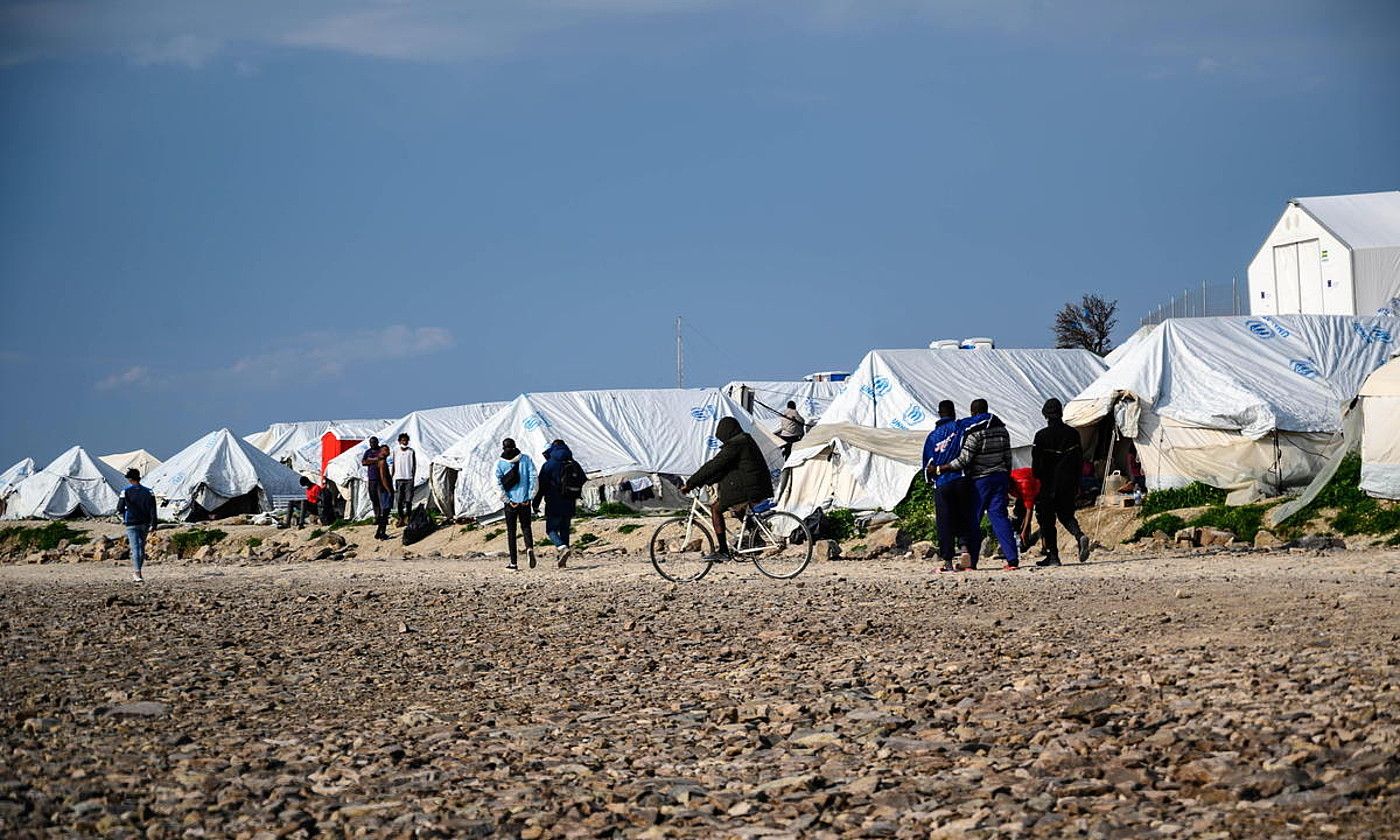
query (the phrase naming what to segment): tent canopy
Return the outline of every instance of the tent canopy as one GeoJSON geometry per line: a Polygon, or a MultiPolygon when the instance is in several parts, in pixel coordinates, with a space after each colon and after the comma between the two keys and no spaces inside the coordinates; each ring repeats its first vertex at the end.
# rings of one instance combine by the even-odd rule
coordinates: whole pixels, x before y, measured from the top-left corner
{"type": "Polygon", "coordinates": [[[845,381],[735,381],[726,385],[723,390],[726,395],[737,402],[767,429],[773,431],[779,427],[782,412],[789,401],[796,402],[799,413],[810,423],[815,422],[827,409],[835,397],[845,389],[845,381]],[[748,405],[741,397],[745,388],[752,394],[752,406],[748,405]]]}
{"type": "Polygon", "coordinates": [[[272,497],[298,495],[302,492],[299,475],[225,428],[203,436],[170,458],[144,480],[165,509],[172,509],[177,518],[192,516],[245,512],[241,504],[238,510],[222,510],[230,501],[247,497],[247,508],[270,511],[272,497]]]}
{"type": "Polygon", "coordinates": [[[320,466],[319,452],[310,462],[302,456],[303,450],[310,445],[318,444],[324,432],[333,427],[348,431],[364,431],[359,437],[366,437],[392,421],[385,419],[352,419],[348,420],[319,420],[273,423],[266,430],[245,436],[243,439],[282,464],[290,463],[294,469],[305,470],[310,463],[312,471],[319,472],[320,466]]]}
{"type": "Polygon", "coordinates": [[[19,483],[35,472],[36,464],[32,458],[26,457],[11,466],[0,474],[0,498],[4,497],[19,483]]]}
{"type": "Polygon", "coordinates": [[[1363,414],[1361,488],[1370,495],[1390,499],[1400,499],[1400,357],[1396,357],[1369,376],[1361,390],[1361,409],[1363,414]]]}
{"type": "Polygon", "coordinates": [[[138,470],[143,477],[147,475],[163,463],[151,453],[143,449],[139,449],[131,452],[119,453],[101,456],[101,461],[124,475],[127,470],[134,468],[138,470]]]}
{"type": "Polygon", "coordinates": [[[1339,239],[1354,250],[1400,247],[1400,190],[1371,193],[1297,198],[1293,200],[1339,239]]]}
{"type": "Polygon", "coordinates": [[[114,515],[120,491],[128,482],[110,467],[89,455],[79,446],[73,446],[46,466],[18,483],[6,499],[4,519],[64,518],[75,515],[94,517],[114,515]]]}
{"type": "Polygon", "coordinates": [[[456,471],[452,512],[464,516],[483,516],[501,509],[500,492],[493,473],[503,438],[512,437],[539,467],[544,449],[556,438],[564,440],[591,478],[633,472],[689,476],[721,446],[713,434],[720,418],[735,417],[745,431],[753,433],[775,474],[781,463],[780,442],[760,428],[742,408],[718,389],[645,389],[585,391],[523,394],[433,461],[435,479],[447,470],[456,471]]]}

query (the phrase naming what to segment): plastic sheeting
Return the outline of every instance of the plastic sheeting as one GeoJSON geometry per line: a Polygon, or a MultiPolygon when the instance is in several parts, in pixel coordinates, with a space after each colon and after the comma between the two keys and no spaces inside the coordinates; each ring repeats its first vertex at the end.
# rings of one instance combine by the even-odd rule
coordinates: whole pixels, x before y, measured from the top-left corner
{"type": "Polygon", "coordinates": [[[1027,465],[1032,437],[1045,424],[1040,410],[1048,397],[1066,400],[1093,382],[1107,367],[1102,359],[1085,350],[1010,349],[955,350],[879,350],[868,353],[841,393],[787,461],[780,500],[785,507],[801,514],[824,505],[862,509],[892,509],[905,495],[918,470],[923,437],[937,422],[937,402],[950,398],[964,415],[974,398],[987,398],[990,410],[1007,424],[1015,466],[1027,465]],[[857,427],[885,433],[876,435],[858,433],[857,427]]]}
{"type": "Polygon", "coordinates": [[[36,465],[33,459],[26,457],[17,462],[0,474],[0,500],[8,494],[22,481],[35,472],[36,465]]]}
{"type": "Polygon", "coordinates": [[[79,446],[74,446],[43,468],[17,484],[5,501],[4,519],[55,519],[78,515],[93,517],[109,516],[115,513],[120,491],[127,483],[123,477],[110,467],[89,455],[79,446]]]}
{"type": "Polygon", "coordinates": [[[1373,373],[1365,382],[1360,393],[1360,406],[1363,417],[1361,443],[1362,463],[1360,489],[1372,496],[1389,499],[1400,499],[1400,357],[1396,357],[1373,373]]]}
{"type": "Polygon", "coordinates": [[[101,456],[101,461],[124,475],[127,470],[134,468],[138,470],[143,477],[148,475],[162,463],[156,456],[143,449],[139,449],[131,452],[113,454],[101,456]]]}
{"type": "Polygon", "coordinates": [[[845,382],[817,381],[737,381],[727,384],[723,389],[725,394],[743,407],[769,431],[776,432],[781,424],[781,414],[789,401],[796,402],[798,411],[809,424],[816,422],[845,387],[845,382]],[[743,397],[744,388],[752,394],[752,406],[743,397]]]}
{"type": "MultiPolygon", "coordinates": [[[[429,466],[434,459],[506,405],[501,402],[487,402],[414,411],[372,432],[383,443],[396,448],[399,433],[407,432],[410,436],[410,444],[415,450],[418,465],[413,504],[427,499],[429,466]]],[[[363,490],[364,467],[360,464],[368,442],[362,442],[333,459],[326,465],[326,477],[335,482],[347,500],[347,515],[353,519],[364,519],[372,514],[372,505],[363,490]]]]}
{"type": "Polygon", "coordinates": [[[257,492],[257,508],[270,512],[273,496],[299,496],[302,492],[299,475],[226,429],[220,429],[202,437],[166,461],[142,482],[154,492],[162,509],[178,519],[188,518],[196,506],[214,514],[230,500],[257,492]]]}
{"type": "Polygon", "coordinates": [[[1114,411],[1120,434],[1136,442],[1149,490],[1177,487],[1195,481],[1253,496],[1307,484],[1338,450],[1344,408],[1355,397],[1367,375],[1387,359],[1400,332],[1399,318],[1303,315],[1177,319],[1165,321],[1066,406],[1066,422],[1079,427],[1091,426],[1114,411]],[[1124,413],[1125,399],[1135,410],[1124,413]]]}
{"type": "Polygon", "coordinates": [[[713,433],[720,418],[733,417],[756,438],[776,479],[781,463],[781,442],[758,426],[740,406],[717,389],[660,389],[644,390],[588,391],[524,394],[433,461],[434,486],[440,498],[451,485],[454,515],[481,517],[500,510],[503,502],[494,474],[503,438],[509,437],[540,466],[543,452],[553,439],[564,439],[591,479],[633,472],[689,476],[721,447],[713,433]]]}
{"type": "Polygon", "coordinates": [[[345,420],[331,421],[321,433],[293,451],[290,457],[290,464],[293,469],[312,478],[319,478],[322,467],[322,439],[327,432],[332,433],[341,440],[363,440],[373,435],[392,421],[387,419],[375,420],[345,420]]]}
{"type": "Polygon", "coordinates": [[[366,437],[393,421],[389,419],[352,419],[348,420],[319,420],[273,423],[264,431],[244,436],[245,440],[280,463],[287,464],[298,470],[306,472],[309,463],[311,472],[319,474],[320,468],[319,451],[311,461],[303,457],[303,451],[310,445],[318,445],[322,435],[329,429],[334,427],[350,430],[363,430],[366,437]]]}

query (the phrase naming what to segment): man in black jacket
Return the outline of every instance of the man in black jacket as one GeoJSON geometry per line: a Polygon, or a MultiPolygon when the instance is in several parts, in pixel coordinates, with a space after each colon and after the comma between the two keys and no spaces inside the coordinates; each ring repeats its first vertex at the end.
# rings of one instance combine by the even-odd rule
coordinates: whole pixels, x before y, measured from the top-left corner
{"type": "Polygon", "coordinates": [[[1035,506],[1036,517],[1047,553],[1045,558],[1037,562],[1038,566],[1060,566],[1057,542],[1056,518],[1076,541],[1079,562],[1085,562],[1090,554],[1091,540],[1082,532],[1075,515],[1075,503],[1078,492],[1082,457],[1082,445],[1078,431],[1063,422],[1063,408],[1060,400],[1052,398],[1045,402],[1042,411],[1048,425],[1036,433],[1032,447],[1032,470],[1041,487],[1035,506]]]}
{"type": "Polygon", "coordinates": [[[712,522],[720,556],[728,556],[728,550],[723,517],[727,510],[740,516],[749,505],[769,498],[773,495],[772,480],[761,450],[751,436],[744,432],[734,417],[720,419],[714,436],[723,444],[720,451],[697,470],[680,489],[686,494],[696,488],[712,484],[719,484],[718,498],[711,506],[712,522]]]}

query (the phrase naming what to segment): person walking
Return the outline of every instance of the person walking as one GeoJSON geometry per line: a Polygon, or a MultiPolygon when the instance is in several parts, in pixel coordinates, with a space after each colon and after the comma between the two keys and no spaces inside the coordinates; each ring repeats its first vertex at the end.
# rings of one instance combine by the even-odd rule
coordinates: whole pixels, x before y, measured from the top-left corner
{"type": "Polygon", "coordinates": [[[140,483],[141,473],[133,467],[124,474],[130,484],[120,494],[116,511],[121,515],[129,543],[133,570],[133,582],[144,583],[142,571],[145,560],[145,547],[148,534],[157,529],[157,507],[154,494],[140,483]]]}
{"type": "Polygon", "coordinates": [[[398,448],[393,460],[392,476],[397,506],[397,527],[404,529],[412,503],[413,492],[416,481],[416,451],[409,445],[410,437],[407,433],[401,433],[398,437],[398,448]]]}
{"type": "Polygon", "coordinates": [[[375,460],[376,481],[375,490],[378,502],[376,509],[376,521],[377,529],[374,537],[379,540],[386,540],[391,538],[387,535],[388,520],[393,506],[393,497],[394,493],[390,468],[391,453],[390,448],[387,444],[382,444],[379,448],[379,457],[375,460]]]}
{"type": "Polygon", "coordinates": [[[723,517],[727,511],[741,517],[750,505],[770,498],[773,494],[772,479],[762,453],[752,436],[743,431],[738,421],[732,417],[723,417],[716,426],[715,437],[722,444],[719,452],[699,468],[681,487],[681,493],[689,493],[698,487],[714,484],[718,484],[718,497],[710,506],[712,524],[718,549],[711,559],[728,560],[729,554],[723,517]]]}
{"type": "MultiPolygon", "coordinates": [[[[378,523],[380,512],[379,473],[380,445],[377,436],[371,436],[367,442],[367,448],[361,459],[361,463],[365,470],[365,492],[368,496],[371,504],[374,520],[378,523]]],[[[352,509],[349,515],[353,518],[355,513],[352,509]]]]}
{"type": "Polygon", "coordinates": [[[798,411],[795,401],[788,401],[786,408],[781,414],[781,421],[778,435],[784,442],[782,453],[785,459],[790,456],[793,445],[805,436],[806,428],[806,421],[798,411]]]}
{"type": "Polygon", "coordinates": [[[558,568],[564,568],[572,551],[570,547],[571,522],[576,510],[576,505],[586,474],[573,458],[573,454],[563,440],[555,439],[544,453],[545,462],[539,471],[538,486],[533,499],[533,513],[538,515],[542,501],[544,505],[546,535],[555,547],[558,568]]]}
{"type": "Polygon", "coordinates": [[[979,523],[974,517],[977,507],[975,500],[969,493],[969,482],[960,471],[939,472],[938,468],[949,463],[957,457],[961,449],[962,433],[956,418],[956,410],[952,400],[943,400],[938,405],[939,420],[926,438],[923,453],[924,472],[926,480],[933,484],[939,557],[943,562],[939,572],[953,572],[960,571],[954,561],[957,538],[962,539],[969,553],[969,569],[976,570],[979,557],[981,538],[979,523]]]}
{"type": "Polygon", "coordinates": [[[951,462],[938,468],[939,473],[961,471],[971,481],[976,497],[976,521],[980,524],[982,516],[986,515],[1006,560],[1003,569],[1009,571],[1019,569],[1019,553],[1014,528],[1008,516],[1008,494],[1011,453],[1009,434],[1003,421],[990,412],[986,399],[978,398],[970,404],[970,416],[961,421],[962,441],[960,452],[951,462]]]}
{"type": "Polygon", "coordinates": [[[1036,566],[1061,566],[1057,542],[1056,519],[1075,541],[1079,563],[1087,562],[1093,544],[1077,522],[1075,507],[1079,484],[1080,465],[1083,459],[1082,444],[1078,431],[1063,422],[1063,405],[1059,399],[1051,398],[1045,402],[1042,411],[1048,425],[1036,433],[1032,446],[1032,470],[1042,489],[1035,503],[1035,512],[1046,554],[1036,566]]]}
{"type": "Polygon", "coordinates": [[[537,563],[533,540],[531,512],[538,479],[536,468],[531,458],[520,451],[512,438],[505,438],[502,443],[502,452],[495,468],[495,477],[502,494],[509,547],[510,561],[506,568],[510,570],[518,570],[517,529],[522,532],[530,569],[535,568],[537,563]]]}

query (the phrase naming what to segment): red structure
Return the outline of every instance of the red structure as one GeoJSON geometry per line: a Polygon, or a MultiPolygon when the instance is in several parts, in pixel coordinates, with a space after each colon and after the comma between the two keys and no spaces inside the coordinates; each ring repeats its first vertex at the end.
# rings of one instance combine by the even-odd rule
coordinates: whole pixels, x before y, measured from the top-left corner
{"type": "Polygon", "coordinates": [[[327,464],[333,459],[361,442],[365,438],[358,438],[350,439],[337,437],[334,431],[328,431],[321,436],[322,455],[321,460],[321,473],[324,477],[327,464]]]}

